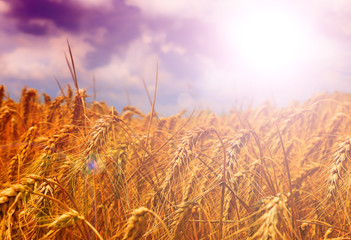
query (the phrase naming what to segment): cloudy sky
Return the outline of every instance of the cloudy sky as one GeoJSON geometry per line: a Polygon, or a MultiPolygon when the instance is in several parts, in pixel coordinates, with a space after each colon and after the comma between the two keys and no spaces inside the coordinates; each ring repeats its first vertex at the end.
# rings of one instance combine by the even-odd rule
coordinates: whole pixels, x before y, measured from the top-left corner
{"type": "Polygon", "coordinates": [[[302,101],[316,93],[337,90],[345,92],[351,92],[351,5],[347,0],[275,1],[229,0],[168,0],[0,0],[0,83],[5,83],[12,98],[17,98],[24,85],[55,96],[60,92],[54,78],[58,78],[62,86],[73,83],[63,54],[67,51],[66,38],[70,41],[76,64],[80,88],[86,88],[91,100],[93,93],[93,76],[96,78],[97,99],[115,106],[119,110],[129,103],[147,112],[151,110],[143,85],[144,80],[150,93],[153,91],[157,62],[159,79],[156,108],[159,113],[174,114],[181,109],[208,108],[221,112],[242,103],[247,104],[252,101],[257,105],[268,99],[275,105],[284,106],[294,99],[302,101]]]}

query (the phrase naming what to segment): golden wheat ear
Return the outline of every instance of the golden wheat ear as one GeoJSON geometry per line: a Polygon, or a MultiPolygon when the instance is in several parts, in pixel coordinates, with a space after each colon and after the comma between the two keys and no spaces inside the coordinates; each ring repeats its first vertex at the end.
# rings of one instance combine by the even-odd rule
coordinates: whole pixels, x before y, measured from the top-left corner
{"type": "Polygon", "coordinates": [[[147,215],[149,214],[154,216],[160,222],[168,237],[169,240],[171,236],[169,232],[167,227],[161,218],[155,213],[149,209],[145,207],[141,207],[137,209],[136,209],[132,212],[132,216],[128,219],[124,232],[123,240],[133,240],[140,239],[145,233],[148,227],[147,219],[147,215]]]}

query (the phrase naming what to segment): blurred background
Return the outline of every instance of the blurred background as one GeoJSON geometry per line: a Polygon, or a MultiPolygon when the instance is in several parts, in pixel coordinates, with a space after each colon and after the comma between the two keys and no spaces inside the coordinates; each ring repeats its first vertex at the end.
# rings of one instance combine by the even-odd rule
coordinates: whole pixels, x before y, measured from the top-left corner
{"type": "Polygon", "coordinates": [[[152,95],[155,82],[156,66],[158,62],[158,85],[156,111],[165,115],[175,114],[183,109],[210,109],[220,113],[230,109],[261,104],[267,100],[277,107],[284,107],[294,100],[302,101],[317,93],[338,91],[351,93],[351,4],[345,0],[278,1],[224,0],[163,1],[157,0],[0,0],[0,84],[5,84],[12,98],[18,98],[24,85],[55,96],[61,94],[55,76],[65,89],[72,81],[65,59],[68,50],[66,39],[70,41],[78,74],[79,87],[87,89],[87,93],[93,100],[93,80],[95,76],[97,100],[102,100],[119,110],[130,103],[146,113],[151,110],[143,82],[152,95]]]}

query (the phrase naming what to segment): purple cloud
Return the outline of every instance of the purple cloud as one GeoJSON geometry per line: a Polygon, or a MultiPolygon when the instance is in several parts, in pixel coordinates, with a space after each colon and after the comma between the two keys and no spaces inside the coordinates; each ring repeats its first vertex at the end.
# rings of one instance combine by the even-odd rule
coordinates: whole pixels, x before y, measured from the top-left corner
{"type": "MultiPolygon", "coordinates": [[[[350,49],[347,44],[351,36],[351,20],[349,16],[350,8],[330,2],[323,0],[323,4],[311,3],[307,6],[290,1],[283,1],[293,10],[299,9],[297,16],[305,14],[306,25],[311,21],[318,37],[313,39],[313,51],[303,51],[302,68],[297,71],[273,75],[257,72],[240,58],[235,42],[239,33],[231,32],[241,15],[249,14],[255,9],[244,1],[228,1],[196,0],[189,2],[182,0],[168,4],[159,0],[151,0],[147,2],[140,0],[7,0],[0,8],[0,37],[3,41],[0,47],[0,77],[6,84],[16,80],[23,85],[35,86],[43,86],[43,90],[55,95],[57,91],[48,83],[43,84],[44,80],[49,82],[53,75],[57,76],[64,85],[71,82],[62,51],[67,51],[65,40],[70,40],[77,65],[81,87],[91,87],[91,79],[96,76],[101,98],[111,104],[121,107],[126,104],[126,89],[131,95],[134,105],[140,104],[146,111],[148,106],[143,99],[146,99],[141,78],[145,79],[150,91],[155,77],[155,64],[159,61],[159,89],[158,98],[160,110],[168,113],[187,104],[178,102],[180,97],[188,98],[188,103],[205,106],[212,101],[230,105],[234,102],[233,98],[253,96],[262,100],[274,94],[269,91],[275,91],[282,100],[285,96],[301,98],[302,92],[298,87],[304,86],[304,96],[327,88],[332,79],[338,79],[338,83],[333,86],[345,89],[351,87],[345,79],[350,75],[349,69],[350,49]]],[[[270,8],[276,5],[265,4],[270,8]]],[[[262,9],[256,7],[256,12],[262,9]]]]}
{"type": "Polygon", "coordinates": [[[59,1],[35,0],[12,0],[7,2],[11,5],[11,9],[7,16],[16,19],[18,23],[19,30],[27,33],[34,34],[42,34],[46,30],[35,24],[31,24],[29,20],[35,19],[51,20],[57,27],[66,30],[72,31],[76,31],[80,29],[80,22],[83,16],[84,11],[79,8],[79,6],[74,5],[67,1],[57,2],[59,1]]]}

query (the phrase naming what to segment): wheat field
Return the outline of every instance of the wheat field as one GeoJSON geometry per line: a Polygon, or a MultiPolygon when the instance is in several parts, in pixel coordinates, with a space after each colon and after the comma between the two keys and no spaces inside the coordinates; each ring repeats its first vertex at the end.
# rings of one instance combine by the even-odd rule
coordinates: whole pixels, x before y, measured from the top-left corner
{"type": "Polygon", "coordinates": [[[288,107],[279,109],[267,103],[257,108],[233,111],[220,116],[213,112],[198,110],[192,113],[183,111],[174,116],[162,117],[156,112],[144,113],[132,106],[127,106],[120,112],[102,102],[90,101],[84,90],[73,90],[69,85],[54,99],[33,89],[24,88],[18,103],[7,96],[6,87],[1,85],[0,93],[0,239],[187,239],[192,240],[213,239],[351,239],[351,173],[349,169],[351,148],[351,95],[338,93],[317,95],[302,103],[293,103],[288,107]]]}

